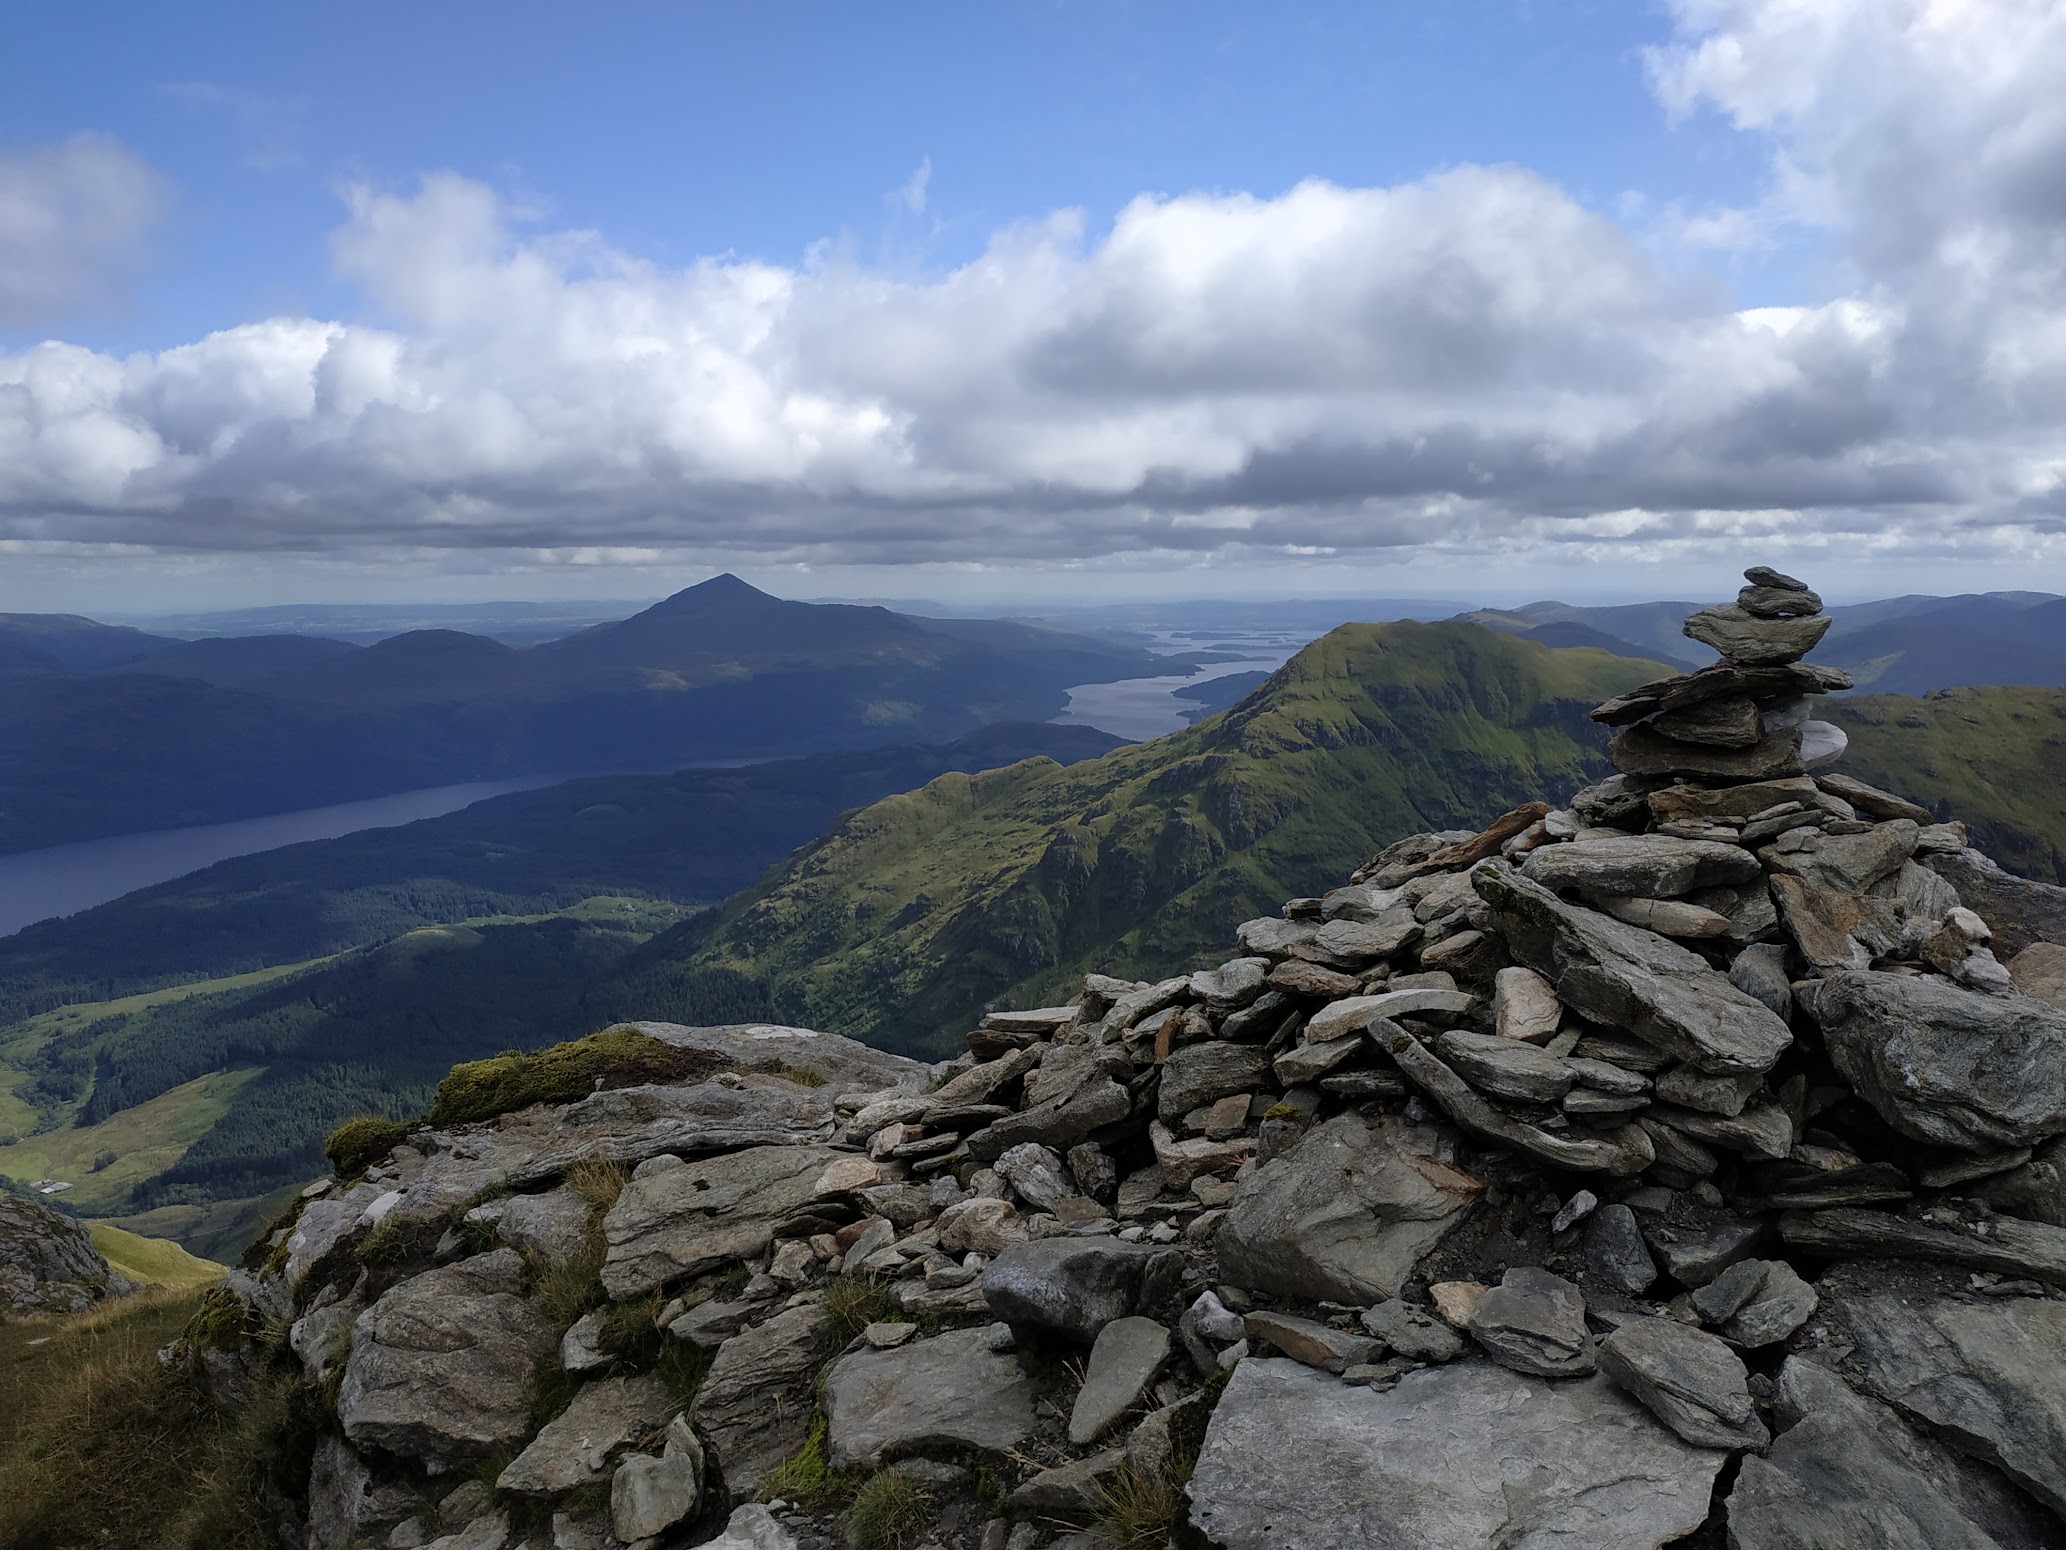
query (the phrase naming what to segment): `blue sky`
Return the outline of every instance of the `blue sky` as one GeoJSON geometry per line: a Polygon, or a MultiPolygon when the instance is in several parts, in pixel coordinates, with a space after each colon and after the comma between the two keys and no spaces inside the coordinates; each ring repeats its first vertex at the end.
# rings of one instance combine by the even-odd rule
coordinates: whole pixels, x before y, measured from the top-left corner
{"type": "MultiPolygon", "coordinates": [[[[555,225],[598,230],[623,249],[669,264],[722,252],[794,264],[828,241],[873,261],[930,266],[968,260],[998,225],[1072,206],[1103,222],[1141,192],[1280,191],[1313,176],[1356,187],[1401,182],[1447,164],[1516,162],[1549,174],[1585,203],[1615,212],[1628,199],[1740,203],[1754,196],[1765,167],[1758,150],[1705,114],[1665,128],[1639,50],[1670,35],[1657,5],[1470,0],[1268,8],[1245,3],[615,5],[573,21],[566,6],[520,3],[35,7],[9,30],[34,68],[0,97],[0,142],[23,147],[97,130],[135,148],[172,181],[174,206],[143,277],[123,303],[8,327],[0,340],[19,348],[49,333],[108,350],[158,349],[284,310],[359,317],[364,301],[333,274],[327,245],[346,180],[404,189],[426,171],[450,169],[492,183],[555,225]],[[898,196],[926,166],[924,210],[898,196]]],[[[1758,299],[1792,299],[1763,263],[1737,278],[1758,299]]]]}
{"type": "Polygon", "coordinates": [[[2066,19],[2046,0],[1704,0],[1558,5],[1460,0],[1420,5],[1083,4],[548,7],[534,4],[37,8],[11,22],[16,73],[0,121],[0,606],[220,605],[310,596],[642,595],[728,567],[786,592],[1056,597],[1137,592],[1631,594],[1679,591],[1742,554],[1858,573],[1831,592],[1907,589],[1949,575],[1974,585],[2066,583],[2066,329],[2059,260],[2066,19]]]}

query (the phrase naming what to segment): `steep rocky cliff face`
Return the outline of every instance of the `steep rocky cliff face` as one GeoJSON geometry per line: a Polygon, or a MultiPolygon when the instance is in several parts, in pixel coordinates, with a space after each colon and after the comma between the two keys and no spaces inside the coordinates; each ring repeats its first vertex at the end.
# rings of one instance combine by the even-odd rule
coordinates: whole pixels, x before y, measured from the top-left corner
{"type": "MultiPolygon", "coordinates": [[[[1724,661],[1602,705],[1622,773],[1567,800],[1391,845],[1342,886],[1238,927],[1235,958],[1155,983],[1089,975],[1066,1005],[983,1016],[959,1058],[931,1067],[803,1029],[637,1026],[609,1047],[671,1052],[672,1077],[628,1085],[599,1057],[589,1095],[339,1145],[347,1176],[315,1186],[198,1319],[180,1354],[222,1403],[289,1370],[316,1396],[301,1485],[276,1502],[282,1544],[547,1550],[1221,1545],[1226,1550],[1500,1547],[2039,1550],[2066,1537],[2066,892],[2011,877],[1910,801],[1827,770],[1843,739],[1806,706],[1845,680],[1801,661],[1823,627],[1817,600],[1793,579],[1755,570],[1739,600],[1688,622],[1724,661]]],[[[525,1092],[520,1057],[496,1075],[454,1073],[467,1091],[525,1092]]]]}
{"type": "Polygon", "coordinates": [[[85,1225],[37,1200],[10,1192],[0,1192],[0,1308],[17,1315],[80,1312],[100,1299],[133,1290],[133,1283],[115,1272],[95,1248],[85,1225]]]}

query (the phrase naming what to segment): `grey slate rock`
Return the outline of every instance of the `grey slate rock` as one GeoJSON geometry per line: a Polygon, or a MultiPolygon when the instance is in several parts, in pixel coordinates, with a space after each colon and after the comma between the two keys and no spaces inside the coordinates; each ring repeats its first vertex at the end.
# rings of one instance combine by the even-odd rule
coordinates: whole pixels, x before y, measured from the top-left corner
{"type": "Polygon", "coordinates": [[[2044,1550],[2051,1540],[2037,1514],[1993,1471],[1912,1430],[1885,1406],[1855,1392],[1833,1373],[1795,1356],[1784,1363],[1776,1385],[1775,1412],[1783,1429],[1765,1457],[1746,1457],[1726,1505],[1731,1550],[2044,1550]]]}
{"type": "Polygon", "coordinates": [[[1966,848],[1953,853],[1926,855],[1921,864],[1956,888],[1958,901],[1980,914],[1993,931],[1993,948],[2004,961],[2015,957],[2034,942],[2066,943],[2066,888],[2026,879],[2006,871],[1978,849],[1966,848]]]}
{"type": "Polygon", "coordinates": [[[1748,1350],[1783,1342],[1812,1317],[1818,1306],[1817,1292],[1785,1261],[1752,1259],[1737,1262],[1691,1295],[1691,1304],[1704,1323],[1732,1345],[1748,1350]]]}
{"type": "Polygon", "coordinates": [[[830,1165],[852,1155],[828,1147],[771,1145],[700,1159],[628,1183],[603,1220],[607,1251],[601,1280],[613,1299],[624,1300],[764,1252],[778,1229],[818,1197],[818,1180],[830,1165]]]}
{"type": "Polygon", "coordinates": [[[1585,1227],[1584,1246],[1588,1275],[1613,1290],[1632,1295],[1643,1295],[1655,1281],[1659,1273],[1646,1245],[1634,1212],[1626,1204],[1612,1203],[1598,1208],[1585,1227]]]}
{"type": "Polygon", "coordinates": [[[1038,1239],[1008,1248],[984,1269],[980,1291],[995,1316],[1014,1325],[1042,1329],[1089,1345],[1108,1322],[1151,1308],[1176,1287],[1184,1261],[1180,1251],[1148,1244],[1128,1243],[1109,1237],[1038,1239]]]}
{"type": "Polygon", "coordinates": [[[566,1410],[544,1427],[496,1479],[496,1489],[531,1495],[557,1495],[604,1479],[613,1456],[659,1430],[679,1407],[665,1384],[656,1375],[644,1374],[590,1382],[578,1391],[566,1410]]]}
{"type": "Polygon", "coordinates": [[[1346,1384],[1290,1360],[1249,1359],[1238,1366],[1212,1417],[1190,1485],[1191,1522],[1224,1550],[1446,1550],[1497,1545],[1522,1550],[1656,1550],[1700,1526],[1725,1455],[1685,1445],[1601,1377],[1552,1384],[1472,1361],[1407,1374],[1387,1392],[1346,1384]]]}
{"type": "Polygon", "coordinates": [[[1071,1445],[1085,1446],[1101,1438],[1118,1420],[1140,1403],[1147,1389],[1169,1358],[1172,1343],[1168,1329],[1152,1319],[1134,1316],[1114,1320],[1098,1333],[1087,1364],[1084,1383],[1075,1400],[1068,1427],[1071,1445]]]}
{"type": "Polygon", "coordinates": [[[989,1331],[979,1328],[951,1332],[884,1351],[862,1350],[842,1357],[828,1370],[823,1385],[829,1459],[835,1468],[876,1467],[889,1460],[930,1449],[960,1447],[1001,1451],[1019,1446],[1035,1426],[1034,1391],[1014,1356],[991,1350],[989,1331]]]}
{"type": "Polygon", "coordinates": [[[1244,1317],[1244,1331],[1251,1345],[1262,1343],[1308,1365],[1336,1374],[1370,1359],[1376,1352],[1376,1340],[1337,1329],[1318,1321],[1271,1310],[1259,1310],[1244,1317]]]}
{"type": "Polygon", "coordinates": [[[1827,975],[1803,1001],[1823,1031],[1832,1060],[1855,1089],[1895,1129],[1917,1140],[1974,1152],[2023,1145],[2066,1131],[2066,1013],[2026,997],[1982,995],[1933,976],[1907,976],[1855,971],[1827,975]]]}
{"type": "Polygon", "coordinates": [[[1444,1159],[1443,1132],[1389,1116],[1372,1118],[1351,1112],[1326,1120],[1241,1180],[1214,1243],[1224,1275],[1236,1284],[1299,1299],[1363,1303],[1394,1297],[1421,1259],[1466,1216],[1483,1189],[1482,1182],[1444,1159]]]}
{"type": "Polygon", "coordinates": [[[1437,1363],[1453,1360],[1462,1353],[1464,1346],[1461,1335],[1427,1311],[1394,1298],[1365,1311],[1360,1318],[1363,1326],[1371,1335],[1397,1354],[1413,1359],[1437,1363]]]}
{"type": "Polygon", "coordinates": [[[1764,1071],[1791,1042],[1791,1031],[1770,1009],[1737,989],[1696,954],[1660,936],[1563,901],[1548,890],[1495,863],[1485,863],[1471,873],[1475,888],[1489,902],[1516,958],[1551,981],[1562,1000],[1592,1020],[1627,1031],[1658,1048],[1709,1071],[1764,1071]]]}
{"type": "Polygon", "coordinates": [[[1689,638],[1714,648],[1726,662],[1752,667],[1790,664],[1809,654],[1833,622],[1826,614],[1794,618],[1762,618],[1735,604],[1722,604],[1700,610],[1687,618],[1682,631],[1689,638]]]}
{"type": "Polygon", "coordinates": [[[1494,1361],[1515,1371],[1543,1377],[1574,1377],[1592,1372],[1595,1364],[1594,1343],[1586,1324],[1584,1300],[1576,1285],[1537,1267],[1515,1267],[1506,1271],[1499,1286],[1487,1290],[1477,1301],[1469,1316],[1469,1334],[1494,1361]]]}
{"type": "Polygon", "coordinates": [[[1688,1288],[1703,1287],[1740,1260],[1751,1258],[1768,1239],[1769,1230],[1763,1221],[1727,1220],[1696,1225],[1657,1222],[1644,1228],[1644,1239],[1667,1274],[1688,1288]]]}
{"type": "Polygon", "coordinates": [[[720,1346],[691,1406],[691,1416],[715,1455],[726,1485],[736,1494],[752,1493],[761,1478],[804,1444],[812,1409],[811,1390],[817,1371],[819,1309],[809,1305],[783,1311],[731,1337],[720,1346]]]}
{"type": "Polygon", "coordinates": [[[1193,1109],[1223,1097],[1253,1091],[1264,1085],[1271,1068],[1270,1055],[1261,1047],[1218,1040],[1209,1040],[1174,1050],[1162,1067],[1158,1114],[1165,1120],[1177,1119],[1193,1109]]]}
{"type": "Polygon", "coordinates": [[[1934,1290],[1867,1279],[1845,1267],[1822,1282],[1823,1311],[1856,1343],[1856,1362],[1868,1391],[1996,1467],[2055,1512],[2066,1512],[2066,1302],[2031,1297],[1963,1298],[1934,1290]]]}
{"type": "Polygon", "coordinates": [[[1574,1084],[1577,1075],[1560,1060],[1535,1045],[1497,1035],[1454,1030],[1439,1035],[1435,1042],[1441,1057],[1476,1090],[1493,1097],[1525,1103],[1552,1104],[1560,1101],[1574,1084]]]}
{"type": "Polygon", "coordinates": [[[1784,948],[1776,944],[1758,943],[1744,948],[1731,964],[1728,976],[1732,985],[1761,1002],[1782,1019],[1790,1018],[1792,1007],[1791,982],[1786,972],[1784,948]]]}
{"type": "Polygon", "coordinates": [[[1641,1402],[1683,1440],[1696,1446],[1722,1449],[1761,1448],[1769,1441],[1769,1433],[1757,1416],[1747,1385],[1748,1373],[1742,1361],[1720,1339],[1669,1318],[1643,1317],[1626,1321],[1598,1345],[1599,1370],[1641,1402]]]}
{"type": "Polygon", "coordinates": [[[538,1363],[557,1351],[559,1332],[544,1313],[523,1298],[523,1267],[515,1251],[506,1248],[416,1275],[389,1290],[358,1317],[337,1405],[340,1424],[349,1441],[420,1461],[435,1473],[527,1439],[531,1377],[538,1363]]]}
{"type": "Polygon", "coordinates": [[[1734,844],[1649,834],[1620,836],[1538,848],[1525,857],[1520,874],[1551,889],[1576,889],[1660,899],[1674,898],[1699,888],[1748,882],[1760,876],[1761,868],[1756,856],[1734,844]]]}

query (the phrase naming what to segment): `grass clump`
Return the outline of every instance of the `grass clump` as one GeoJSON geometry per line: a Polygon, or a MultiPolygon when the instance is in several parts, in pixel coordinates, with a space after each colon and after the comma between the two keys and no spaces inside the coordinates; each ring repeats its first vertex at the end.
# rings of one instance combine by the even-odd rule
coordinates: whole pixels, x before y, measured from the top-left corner
{"type": "Polygon", "coordinates": [[[598,1158],[590,1158],[576,1164],[567,1177],[567,1187],[589,1206],[597,1220],[613,1207],[629,1179],[629,1172],[620,1163],[598,1158]]]}
{"type": "Polygon", "coordinates": [[[865,1277],[838,1275],[826,1278],[822,1284],[820,1304],[821,1328],[826,1343],[836,1347],[844,1345],[862,1332],[869,1323],[896,1321],[900,1311],[889,1287],[878,1281],[865,1277]]]}
{"type": "Polygon", "coordinates": [[[480,1122],[539,1103],[569,1104],[599,1089],[654,1083],[679,1084],[706,1079],[726,1066],[722,1058],[706,1051],[676,1048],[630,1027],[618,1027],[535,1052],[509,1051],[495,1057],[456,1065],[439,1085],[426,1122],[438,1126],[480,1122]]]}
{"type": "Polygon", "coordinates": [[[910,1477],[892,1468],[876,1474],[859,1488],[845,1517],[850,1541],[856,1550],[904,1550],[933,1519],[934,1497],[910,1477]]]}
{"type": "Polygon", "coordinates": [[[141,1292],[72,1318],[0,1322],[0,1459],[6,1459],[4,1486],[0,1486],[0,1544],[12,1550],[67,1550],[79,1546],[185,1550],[274,1543],[277,1534],[262,1505],[269,1496],[303,1490],[319,1420],[319,1397],[293,1374],[275,1371],[260,1377],[246,1403],[227,1415],[210,1406],[185,1371],[159,1363],[156,1352],[200,1319],[212,1294],[172,1287],[141,1292]]]}
{"type": "Polygon", "coordinates": [[[599,1278],[603,1255],[600,1244],[594,1242],[568,1259],[526,1255],[528,1290],[533,1301],[562,1328],[570,1326],[599,1300],[601,1293],[599,1278]]]}
{"type": "Polygon", "coordinates": [[[827,1453],[827,1423],[822,1414],[814,1419],[802,1448],[763,1478],[758,1495],[762,1501],[788,1500],[813,1513],[839,1509],[853,1500],[863,1484],[857,1471],[832,1468],[827,1453]]]}
{"type": "Polygon", "coordinates": [[[1091,1533],[1106,1550],[1164,1550],[1180,1532],[1185,1521],[1187,1507],[1181,1481],[1168,1472],[1147,1473],[1126,1462],[1096,1489],[1098,1514],[1091,1533]]]}
{"type": "Polygon", "coordinates": [[[715,1353],[683,1340],[663,1339],[655,1370],[673,1397],[685,1407],[692,1403],[713,1362],[715,1353]]]}
{"type": "Polygon", "coordinates": [[[329,1134],[322,1147],[340,1180],[352,1178],[384,1158],[407,1138],[409,1127],[403,1123],[376,1116],[362,1116],[347,1120],[329,1134]]]}

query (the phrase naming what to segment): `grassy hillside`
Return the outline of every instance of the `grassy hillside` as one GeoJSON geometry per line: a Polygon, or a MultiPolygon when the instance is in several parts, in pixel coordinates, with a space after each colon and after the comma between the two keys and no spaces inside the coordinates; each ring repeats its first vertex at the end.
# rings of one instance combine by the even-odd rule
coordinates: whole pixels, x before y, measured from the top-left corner
{"type": "Polygon", "coordinates": [[[211,1285],[226,1274],[226,1266],[191,1254],[176,1242],[140,1236],[107,1222],[93,1222],[88,1226],[94,1246],[116,1271],[141,1284],[179,1289],[211,1285]]]}
{"type": "Polygon", "coordinates": [[[1852,741],[1840,768],[1966,822],[1976,844],[2009,869],[2043,881],[2066,882],[2066,688],[1979,687],[1936,690],[1919,699],[1893,695],[1839,696],[1820,702],[1827,717],[1842,726],[1852,741]]]}
{"type": "Polygon", "coordinates": [[[1152,973],[1225,952],[1234,924],[1289,896],[1330,886],[1382,844],[1414,830],[1476,823],[1545,792],[1562,793],[1603,772],[1600,732],[1584,716],[1591,704],[1661,673],[1659,666],[1588,649],[1555,650],[1463,623],[1348,625],[1317,641],[1232,709],[1185,732],[1069,767],[1036,760],[978,775],[949,775],[853,814],[717,913],[662,935],[627,960],[613,1005],[663,1016],[679,1011],[683,975],[727,970],[764,985],[778,1015],[899,1049],[940,1049],[985,1002],[1035,1003],[1062,994],[1088,965],[1152,973]]]}

